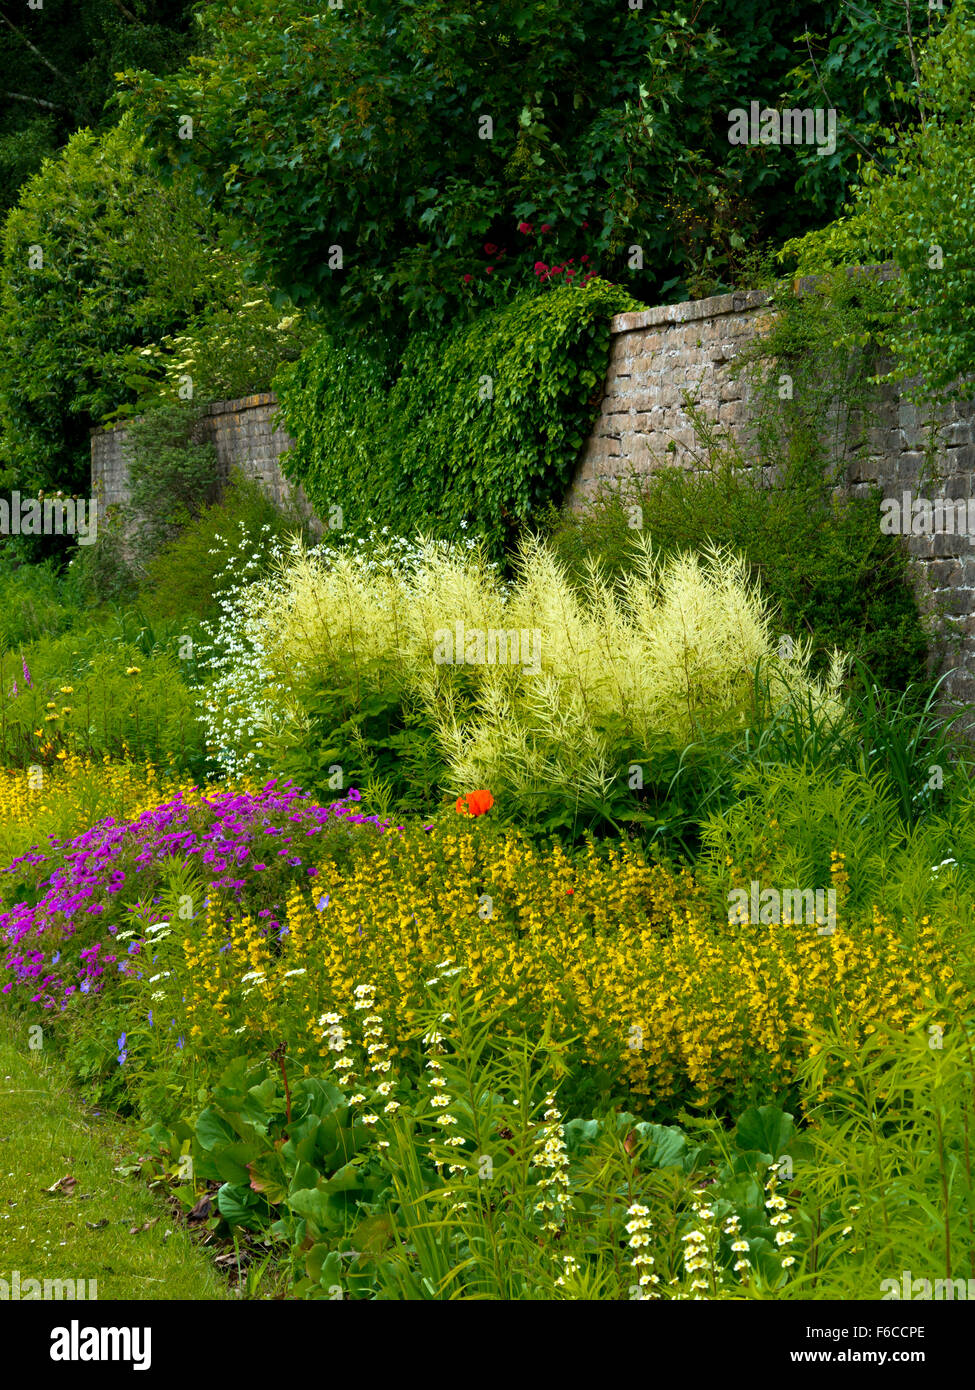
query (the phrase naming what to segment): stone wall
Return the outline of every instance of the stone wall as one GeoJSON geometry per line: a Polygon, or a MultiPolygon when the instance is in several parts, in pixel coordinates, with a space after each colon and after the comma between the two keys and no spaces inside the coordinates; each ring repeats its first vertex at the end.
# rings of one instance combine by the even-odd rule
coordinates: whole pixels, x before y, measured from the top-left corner
{"type": "MultiPolygon", "coordinates": [[[[262,393],[233,401],[215,402],[208,407],[203,423],[205,436],[215,447],[221,476],[227,478],[234,467],[258,485],[281,508],[293,505],[314,521],[310,504],[302,489],[293,485],[284,475],[279,461],[292,442],[286,431],[275,424],[277,401],[273,393],[262,393]]],[[[126,434],[123,426],[92,431],[92,487],[103,509],[113,505],[124,507],[129,501],[128,461],[126,451],[126,434]]]]}
{"type": "MultiPolygon", "coordinates": [[[[683,400],[687,392],[704,419],[742,437],[751,418],[748,385],[730,370],[737,355],[770,325],[772,312],[764,292],[742,292],[621,315],[613,319],[610,357],[601,409],[568,494],[568,504],[580,507],[604,485],[633,472],[645,474],[670,461],[692,469],[697,462],[695,430],[683,400]]],[[[889,389],[872,415],[866,445],[848,471],[847,487],[856,494],[877,483],[885,495],[900,497],[904,491],[953,498],[975,497],[975,403],[956,404],[939,414],[930,431],[915,405],[889,389]],[[925,444],[930,438],[932,451],[925,474],[925,444]]],[[[936,615],[946,640],[941,666],[961,668],[945,685],[951,697],[975,701],[975,552],[968,535],[932,534],[906,537],[916,591],[924,608],[936,615]]],[[[292,500],[311,518],[307,497],[285,479],[279,459],[291,442],[284,430],[274,426],[277,400],[271,393],[210,405],[206,422],[224,476],[233,464],[282,506],[292,500]]],[[[126,503],[128,492],[123,429],[95,430],[92,439],[92,482],[105,505],[126,503]]]]}
{"type": "MultiPolygon", "coordinates": [[[[601,409],[568,495],[568,504],[580,508],[606,485],[672,463],[692,469],[700,463],[701,447],[683,398],[686,392],[703,419],[743,439],[752,418],[747,382],[730,370],[737,355],[770,327],[772,311],[764,292],[733,293],[614,317],[610,358],[601,409]]],[[[905,490],[916,496],[975,499],[975,402],[958,402],[922,420],[920,408],[892,388],[884,390],[876,408],[871,410],[865,445],[847,468],[847,489],[856,496],[877,485],[885,497],[901,498],[905,490]]],[[[958,668],[945,683],[950,698],[975,702],[975,537],[959,534],[924,534],[905,537],[915,590],[921,607],[935,618],[941,644],[940,669],[958,668]]]]}
{"type": "Polygon", "coordinates": [[[631,473],[646,474],[664,462],[694,466],[695,431],[683,403],[685,393],[692,395],[705,418],[736,432],[748,422],[747,387],[727,371],[733,359],[771,322],[765,293],[757,292],[726,295],[620,315],[613,317],[610,356],[601,408],[569,494],[569,505],[580,506],[606,483],[631,473]]]}

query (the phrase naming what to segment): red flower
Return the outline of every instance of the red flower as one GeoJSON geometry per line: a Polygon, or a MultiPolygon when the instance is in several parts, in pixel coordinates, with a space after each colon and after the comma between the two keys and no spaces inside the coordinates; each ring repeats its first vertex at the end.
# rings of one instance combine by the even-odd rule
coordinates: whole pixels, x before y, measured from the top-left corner
{"type": "Polygon", "coordinates": [[[540,228],[541,234],[545,234],[551,230],[550,224],[543,224],[540,228]]]}
{"type": "Polygon", "coordinates": [[[523,221],[518,224],[518,231],[524,234],[531,234],[533,230],[532,225],[527,222],[523,221]]]}
{"type": "Polygon", "coordinates": [[[580,257],[580,261],[583,263],[588,262],[589,256],[585,254],[580,257]]]}
{"type": "Polygon", "coordinates": [[[551,272],[553,275],[558,274],[562,272],[563,268],[562,266],[553,266],[551,272]]]}
{"type": "Polygon", "coordinates": [[[496,254],[498,248],[492,243],[484,243],[484,250],[485,254],[492,256],[496,254]]]}
{"type": "Polygon", "coordinates": [[[456,803],[456,810],[458,814],[469,814],[473,816],[478,816],[488,811],[494,805],[494,799],[489,790],[481,789],[458,797],[456,803]]]}
{"type": "Polygon", "coordinates": [[[545,273],[548,269],[548,265],[540,260],[535,262],[534,267],[534,273],[539,274],[545,273]]]}
{"type": "Polygon", "coordinates": [[[570,888],[566,890],[568,896],[574,894],[574,888],[570,888]]]}
{"type": "Polygon", "coordinates": [[[472,279],[472,275],[468,273],[463,276],[463,282],[466,284],[470,283],[472,279]]]}
{"type": "Polygon", "coordinates": [[[486,269],[486,273],[488,274],[492,274],[493,272],[493,267],[491,266],[487,266],[486,269]]]}
{"type": "Polygon", "coordinates": [[[589,225],[587,221],[584,221],[581,225],[583,230],[584,229],[588,229],[589,225]]]}

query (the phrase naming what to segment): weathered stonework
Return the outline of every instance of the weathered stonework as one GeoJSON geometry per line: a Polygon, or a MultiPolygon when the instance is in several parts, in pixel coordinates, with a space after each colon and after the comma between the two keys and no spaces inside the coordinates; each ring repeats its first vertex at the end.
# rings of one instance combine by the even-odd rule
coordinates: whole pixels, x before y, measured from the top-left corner
{"type": "MultiPolygon", "coordinates": [[[[582,507],[606,485],[671,463],[693,470],[700,462],[702,447],[683,399],[686,392],[702,418],[743,440],[752,417],[747,379],[731,371],[736,356],[769,328],[773,311],[764,292],[743,292],[621,315],[613,318],[610,359],[600,412],[568,494],[568,505],[582,507]]],[[[865,445],[847,467],[847,490],[857,496],[877,485],[884,496],[918,495],[975,498],[975,402],[958,402],[923,419],[921,409],[892,387],[884,390],[870,416],[865,445]]],[[[942,644],[941,669],[955,669],[944,685],[949,698],[975,702],[975,545],[967,535],[934,534],[905,537],[915,590],[922,609],[935,617],[942,644]]]]}
{"type": "MultiPolygon", "coordinates": [[[[704,419],[742,437],[751,419],[748,383],[730,371],[736,356],[768,328],[773,311],[763,291],[735,293],[617,316],[613,319],[610,357],[599,415],[568,493],[567,504],[580,507],[605,484],[673,462],[693,470],[700,458],[700,444],[683,400],[686,392],[704,419]]],[[[899,496],[905,491],[958,498],[975,497],[975,403],[954,403],[930,421],[922,419],[917,405],[889,389],[871,414],[866,446],[848,468],[847,487],[855,495],[877,484],[885,496],[899,496]]],[[[942,666],[959,668],[945,684],[951,698],[975,701],[975,549],[969,537],[942,534],[906,537],[916,592],[924,609],[938,615],[941,633],[949,639],[942,666]]],[[[293,502],[312,518],[308,498],[285,478],[279,460],[292,441],[275,423],[276,397],[269,393],[210,405],[205,422],[224,477],[234,465],[281,506],[293,502]]],[[[124,429],[94,431],[92,439],[92,483],[104,506],[126,507],[128,492],[124,429]]]]}
{"type": "MultiPolygon", "coordinates": [[[[281,457],[293,443],[287,432],[275,424],[278,405],[274,393],[262,393],[232,401],[216,402],[209,405],[203,420],[202,433],[215,447],[220,475],[226,480],[233,467],[259,485],[266,495],[280,507],[294,506],[309,519],[314,529],[320,527],[303,490],[285,477],[280,464],[281,457]]],[[[95,430],[92,435],[92,486],[104,509],[115,505],[124,511],[130,500],[125,428],[95,430]]]]}

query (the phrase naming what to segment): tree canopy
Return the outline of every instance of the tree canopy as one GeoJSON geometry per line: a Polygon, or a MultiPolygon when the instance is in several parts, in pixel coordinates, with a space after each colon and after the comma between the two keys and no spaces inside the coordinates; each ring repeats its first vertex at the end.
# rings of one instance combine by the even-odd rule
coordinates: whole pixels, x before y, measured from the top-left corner
{"type": "Polygon", "coordinates": [[[819,6],[819,33],[808,33],[808,5],[793,0],[680,3],[668,10],[604,0],[359,0],[216,0],[199,11],[202,48],[179,72],[165,76],[129,72],[124,96],[158,155],[193,175],[197,188],[237,217],[265,275],[297,303],[340,315],[342,324],[403,330],[509,294],[537,275],[583,263],[650,302],[708,292],[732,280],[748,248],[825,223],[840,210],[845,185],[881,123],[911,120],[911,46],[932,19],[925,0],[882,0],[869,15],[840,1],[819,6]],[[728,112],[753,100],[775,105],[836,107],[841,132],[835,151],[728,143],[728,112]]]}

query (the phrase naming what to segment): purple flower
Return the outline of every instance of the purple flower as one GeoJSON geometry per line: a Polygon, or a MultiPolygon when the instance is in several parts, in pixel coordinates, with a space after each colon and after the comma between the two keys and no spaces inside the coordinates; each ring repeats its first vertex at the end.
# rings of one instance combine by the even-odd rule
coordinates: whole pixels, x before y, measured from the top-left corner
{"type": "Polygon", "coordinates": [[[32,688],[32,678],[25,658],[22,659],[23,672],[24,678],[28,688],[32,688]]]}

